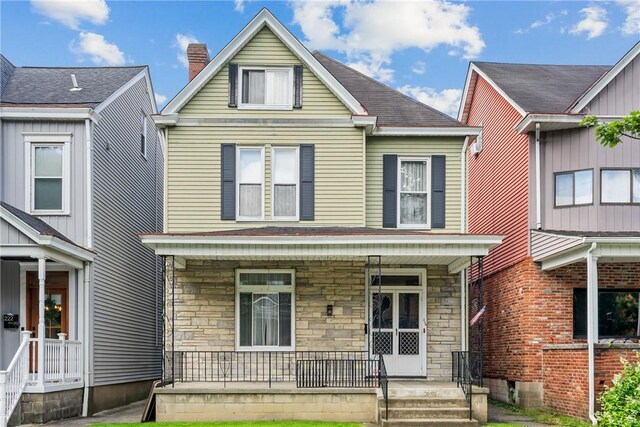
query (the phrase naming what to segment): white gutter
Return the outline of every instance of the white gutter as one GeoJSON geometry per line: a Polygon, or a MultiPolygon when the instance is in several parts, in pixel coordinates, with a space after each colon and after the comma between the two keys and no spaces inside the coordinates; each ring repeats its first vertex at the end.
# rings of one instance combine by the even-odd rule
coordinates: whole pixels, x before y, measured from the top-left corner
{"type": "Polygon", "coordinates": [[[84,382],[84,387],[82,413],[83,418],[88,416],[89,394],[90,362],[89,364],[90,344],[89,340],[90,338],[90,302],[91,268],[91,262],[85,262],[84,267],[83,302],[83,335],[82,339],[83,345],[83,360],[84,382]]]}
{"type": "Polygon", "coordinates": [[[466,136],[475,136],[479,135],[482,129],[481,127],[378,127],[372,131],[372,136],[466,136]]]}
{"type": "Polygon", "coordinates": [[[536,229],[542,229],[541,218],[541,185],[540,181],[541,177],[540,152],[540,124],[536,122],[535,139],[535,160],[536,164],[535,168],[536,184],[536,229]]]}
{"type": "Polygon", "coordinates": [[[85,183],[86,187],[86,225],[87,229],[86,234],[86,241],[85,243],[87,248],[92,248],[92,223],[93,216],[92,205],[92,142],[91,121],[87,119],[85,122],[85,138],[86,146],[85,150],[86,157],[85,161],[86,163],[85,167],[86,171],[85,183]]]}
{"type": "Polygon", "coordinates": [[[466,152],[468,147],[469,141],[468,135],[465,139],[461,153],[461,173],[462,177],[461,202],[461,217],[460,232],[465,234],[466,230],[466,197],[467,187],[466,164],[466,152]]]}
{"type": "Polygon", "coordinates": [[[595,342],[598,336],[598,295],[597,258],[591,253],[597,248],[597,243],[593,242],[587,253],[586,257],[587,267],[587,326],[588,356],[588,377],[589,399],[589,417],[593,425],[597,425],[597,420],[595,417],[595,342]]]}

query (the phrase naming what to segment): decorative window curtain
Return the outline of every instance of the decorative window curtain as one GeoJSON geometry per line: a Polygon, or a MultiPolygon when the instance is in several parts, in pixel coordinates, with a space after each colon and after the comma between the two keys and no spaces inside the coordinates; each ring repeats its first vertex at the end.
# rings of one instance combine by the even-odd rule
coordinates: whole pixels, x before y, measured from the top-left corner
{"type": "Polygon", "coordinates": [[[292,101],[290,93],[291,86],[289,70],[266,70],[266,87],[265,104],[270,105],[286,105],[291,104],[292,101]]]}
{"type": "Polygon", "coordinates": [[[259,149],[239,149],[239,194],[238,213],[240,217],[262,217],[262,192],[263,170],[262,151],[259,149]]]}
{"type": "Polygon", "coordinates": [[[401,161],[400,192],[400,224],[426,224],[427,218],[427,168],[426,161],[401,161]]]}
{"type": "Polygon", "coordinates": [[[279,315],[279,307],[278,294],[253,294],[253,308],[252,312],[253,322],[253,346],[277,346],[279,331],[278,325],[279,315]]]}
{"type": "Polygon", "coordinates": [[[265,71],[261,70],[244,70],[243,75],[242,102],[250,104],[265,104],[265,71]]]}
{"type": "Polygon", "coordinates": [[[275,218],[293,218],[297,216],[297,193],[298,171],[298,157],[296,148],[273,148],[273,160],[274,164],[273,171],[274,192],[273,197],[273,214],[275,218]]]}

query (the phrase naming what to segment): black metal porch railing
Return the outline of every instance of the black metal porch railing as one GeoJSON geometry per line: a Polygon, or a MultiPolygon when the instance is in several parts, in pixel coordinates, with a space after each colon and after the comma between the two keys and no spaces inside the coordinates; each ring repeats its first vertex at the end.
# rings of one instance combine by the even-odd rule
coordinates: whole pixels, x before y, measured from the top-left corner
{"type": "Polygon", "coordinates": [[[378,382],[382,392],[383,397],[385,404],[385,419],[388,420],[388,415],[389,411],[388,404],[388,377],[385,364],[383,355],[379,353],[378,358],[379,365],[378,370],[378,382]]]}
{"type": "Polygon", "coordinates": [[[455,382],[462,390],[466,400],[469,404],[469,416],[472,420],[472,390],[473,386],[482,386],[482,380],[477,366],[479,357],[480,356],[477,352],[461,351],[452,352],[452,382],[455,382]]]}

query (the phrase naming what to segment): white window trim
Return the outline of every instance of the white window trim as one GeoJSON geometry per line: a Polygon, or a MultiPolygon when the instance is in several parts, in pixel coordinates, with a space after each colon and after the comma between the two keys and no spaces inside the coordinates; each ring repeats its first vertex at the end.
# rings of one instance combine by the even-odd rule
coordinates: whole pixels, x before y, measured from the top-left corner
{"type": "Polygon", "coordinates": [[[300,180],[299,173],[300,167],[299,146],[279,146],[277,147],[272,147],[271,154],[271,218],[275,221],[299,221],[300,190],[300,180]],[[292,217],[279,217],[275,216],[275,174],[275,153],[279,150],[295,150],[296,166],[296,170],[295,172],[296,176],[294,184],[296,185],[296,215],[292,217]]]}
{"type": "Polygon", "coordinates": [[[23,133],[24,143],[25,173],[25,211],[31,214],[53,216],[70,214],[71,182],[71,133],[23,133]],[[39,146],[55,146],[53,145],[63,146],[63,162],[62,166],[63,170],[62,179],[62,210],[38,210],[34,209],[34,199],[33,178],[32,174],[34,157],[33,154],[34,147],[39,146]]]}
{"type": "MultiPolygon", "coordinates": [[[[426,230],[431,229],[431,199],[432,195],[431,182],[431,156],[425,157],[398,157],[397,172],[397,204],[396,208],[397,216],[397,228],[414,229],[424,229],[426,230]],[[426,224],[421,225],[419,224],[401,224],[401,193],[402,195],[401,186],[401,164],[405,161],[425,161],[427,168],[426,176],[427,182],[427,189],[426,224]]],[[[408,193],[417,193],[415,192],[405,192],[408,193]]]]}
{"type": "Polygon", "coordinates": [[[147,117],[146,115],[143,111],[141,117],[142,127],[141,132],[141,136],[144,136],[144,144],[142,148],[141,146],[141,154],[146,160],[147,156],[147,147],[148,143],[147,128],[147,117]]]}
{"type": "Polygon", "coordinates": [[[242,146],[240,147],[236,147],[236,201],[236,221],[263,221],[265,216],[264,214],[265,190],[266,173],[265,162],[265,146],[242,146]],[[261,210],[260,208],[261,215],[256,217],[240,216],[240,166],[240,152],[243,150],[260,150],[261,154],[262,171],[261,192],[261,210]]]}
{"type": "MultiPolygon", "coordinates": [[[[293,67],[275,67],[253,66],[238,66],[238,78],[237,91],[238,109],[257,110],[292,110],[293,108],[294,85],[293,76],[293,67]],[[272,71],[288,71],[289,79],[289,104],[250,104],[242,102],[243,86],[243,70],[272,71]]],[[[266,90],[266,81],[265,83],[265,92],[266,90]]]]}
{"type": "Polygon", "coordinates": [[[295,269],[236,269],[235,280],[235,325],[234,327],[236,351],[277,351],[282,352],[295,351],[296,333],[295,327],[296,325],[296,307],[295,280],[296,278],[295,269]],[[242,291],[249,292],[270,292],[274,293],[287,292],[291,292],[291,346],[240,346],[240,294],[242,291]],[[291,286],[253,286],[241,287],[239,278],[241,273],[287,273],[291,274],[291,286]]]}

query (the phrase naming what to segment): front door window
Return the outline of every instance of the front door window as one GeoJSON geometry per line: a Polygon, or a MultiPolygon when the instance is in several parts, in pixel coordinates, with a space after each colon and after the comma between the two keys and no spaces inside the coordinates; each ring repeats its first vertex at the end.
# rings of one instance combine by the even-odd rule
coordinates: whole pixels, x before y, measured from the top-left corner
{"type": "MultiPolygon", "coordinates": [[[[68,284],[69,272],[47,272],[45,283],[45,311],[44,315],[45,325],[45,338],[58,339],[58,333],[68,333],[68,284]]],[[[32,337],[37,337],[38,331],[39,282],[37,272],[27,272],[27,304],[29,312],[27,318],[27,326],[32,332],[32,337]]]]}

